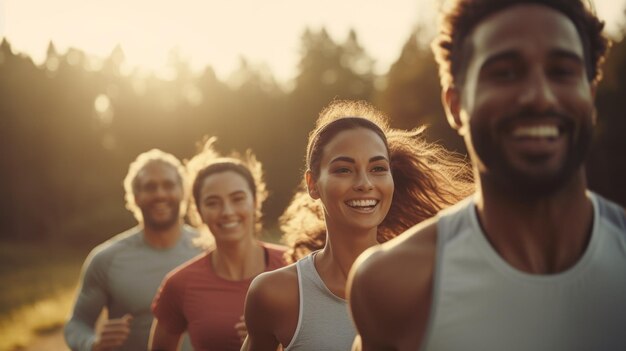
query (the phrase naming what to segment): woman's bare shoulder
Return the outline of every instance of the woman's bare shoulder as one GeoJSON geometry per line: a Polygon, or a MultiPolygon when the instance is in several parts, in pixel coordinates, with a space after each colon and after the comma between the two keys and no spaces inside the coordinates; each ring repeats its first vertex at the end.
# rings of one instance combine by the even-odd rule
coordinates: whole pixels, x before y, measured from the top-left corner
{"type": "Polygon", "coordinates": [[[299,294],[297,269],[295,263],[272,271],[263,273],[254,279],[249,289],[245,305],[245,317],[250,337],[256,342],[265,337],[283,342],[290,339],[294,332],[297,323],[299,306],[299,294]]]}
{"type": "Polygon", "coordinates": [[[255,303],[260,303],[270,308],[277,308],[286,303],[289,304],[293,297],[297,300],[298,294],[298,279],[296,265],[295,263],[272,271],[265,272],[255,277],[250,286],[247,299],[255,303]]]}

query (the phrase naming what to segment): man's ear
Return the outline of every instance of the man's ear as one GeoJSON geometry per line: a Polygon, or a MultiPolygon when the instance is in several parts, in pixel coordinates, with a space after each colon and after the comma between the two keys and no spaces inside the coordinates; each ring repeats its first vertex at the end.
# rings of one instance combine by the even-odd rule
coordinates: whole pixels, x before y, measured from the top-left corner
{"type": "Polygon", "coordinates": [[[458,131],[462,128],[462,123],[460,117],[461,97],[457,88],[451,87],[446,87],[442,92],[441,98],[446,114],[449,123],[452,128],[458,131]]]}
{"type": "Polygon", "coordinates": [[[598,82],[594,81],[590,82],[590,92],[593,100],[595,101],[597,92],[598,82]]]}
{"type": "Polygon", "coordinates": [[[305,173],[305,178],[308,191],[309,195],[314,199],[319,199],[319,193],[316,186],[313,176],[312,172],[308,169],[305,173]]]}
{"type": "Polygon", "coordinates": [[[594,127],[597,123],[597,108],[595,103],[597,90],[597,84],[596,82],[592,82],[590,88],[593,103],[592,120],[592,124],[594,127]]]}

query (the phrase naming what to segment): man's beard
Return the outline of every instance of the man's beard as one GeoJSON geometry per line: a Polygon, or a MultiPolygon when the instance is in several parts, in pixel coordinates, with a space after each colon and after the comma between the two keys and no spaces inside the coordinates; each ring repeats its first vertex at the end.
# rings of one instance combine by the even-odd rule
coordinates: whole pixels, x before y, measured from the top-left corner
{"type": "Polygon", "coordinates": [[[149,211],[144,211],[142,208],[143,222],[145,227],[155,230],[164,230],[168,229],[172,227],[178,223],[180,218],[180,206],[181,205],[177,204],[172,214],[169,218],[162,220],[157,220],[151,217],[149,211]]]}
{"type": "Polygon", "coordinates": [[[485,167],[479,176],[484,180],[501,188],[508,193],[516,194],[524,198],[539,198],[551,195],[563,188],[578,171],[582,166],[591,144],[593,132],[591,124],[584,122],[592,119],[582,118],[577,130],[572,117],[562,116],[556,113],[549,113],[542,116],[560,116],[563,128],[561,132],[565,134],[568,142],[563,160],[557,169],[549,173],[533,174],[514,165],[504,152],[504,148],[498,140],[500,135],[504,135],[506,127],[518,118],[533,118],[521,114],[512,118],[505,119],[496,127],[497,135],[493,135],[490,129],[484,127],[472,129],[472,143],[475,155],[472,157],[478,157],[485,167]]]}

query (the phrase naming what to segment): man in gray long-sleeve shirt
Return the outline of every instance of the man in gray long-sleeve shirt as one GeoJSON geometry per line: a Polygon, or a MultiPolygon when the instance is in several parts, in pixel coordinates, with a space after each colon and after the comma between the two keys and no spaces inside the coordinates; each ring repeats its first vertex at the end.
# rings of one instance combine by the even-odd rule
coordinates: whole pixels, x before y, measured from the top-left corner
{"type": "MultiPolygon", "coordinates": [[[[65,327],[65,338],[70,349],[78,351],[130,350],[146,350],[153,316],[150,309],[153,298],[164,276],[174,268],[200,253],[201,249],[195,246],[192,238],[197,234],[190,227],[183,225],[182,217],[185,212],[184,168],[174,156],[155,149],[139,155],[131,165],[124,181],[127,208],[133,212],[140,225],[120,234],[93,249],[84,263],[78,295],[70,319],[65,327]],[[95,329],[95,323],[104,307],[108,310],[109,319],[104,322],[101,328],[95,329]]],[[[191,350],[187,341],[182,349],[191,350]]]]}

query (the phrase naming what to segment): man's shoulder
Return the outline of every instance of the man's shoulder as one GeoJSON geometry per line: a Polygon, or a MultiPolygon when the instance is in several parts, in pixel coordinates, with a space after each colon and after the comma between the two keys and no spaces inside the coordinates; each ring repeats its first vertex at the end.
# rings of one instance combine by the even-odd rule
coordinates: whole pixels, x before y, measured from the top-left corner
{"type": "Polygon", "coordinates": [[[421,276],[431,276],[436,253],[437,225],[438,218],[435,217],[416,225],[397,237],[379,246],[370,249],[363,253],[354,264],[354,282],[359,285],[365,285],[365,289],[377,289],[392,294],[401,294],[410,291],[390,289],[386,288],[394,286],[405,289],[410,287],[412,291],[418,288],[422,279],[415,279],[421,276]]]}
{"type": "Polygon", "coordinates": [[[435,264],[438,217],[425,221],[386,243],[367,251],[359,257],[349,276],[348,293],[352,315],[364,339],[368,344],[393,345],[407,344],[418,345],[419,336],[424,329],[430,308],[433,274],[435,264]]]}
{"type": "Polygon", "coordinates": [[[135,226],[123,232],[117,234],[93,248],[89,256],[93,258],[98,257],[103,257],[113,255],[118,251],[125,248],[129,246],[135,245],[136,243],[141,242],[141,236],[143,231],[140,226],[135,226]]]}
{"type": "Polygon", "coordinates": [[[176,245],[180,248],[184,248],[182,254],[186,255],[190,255],[193,257],[205,251],[209,246],[204,245],[203,240],[203,235],[195,228],[184,223],[181,228],[181,234],[178,245],[176,245]]]}
{"type": "Polygon", "coordinates": [[[591,200],[594,207],[600,218],[599,219],[606,226],[622,233],[626,232],[626,209],[621,205],[613,201],[608,199],[597,193],[588,190],[588,195],[591,200]]]}
{"type": "Polygon", "coordinates": [[[186,239],[192,239],[192,240],[196,238],[200,235],[199,231],[195,228],[187,224],[183,224],[181,227],[182,236],[186,239]]]}

